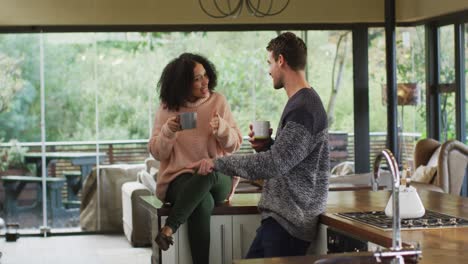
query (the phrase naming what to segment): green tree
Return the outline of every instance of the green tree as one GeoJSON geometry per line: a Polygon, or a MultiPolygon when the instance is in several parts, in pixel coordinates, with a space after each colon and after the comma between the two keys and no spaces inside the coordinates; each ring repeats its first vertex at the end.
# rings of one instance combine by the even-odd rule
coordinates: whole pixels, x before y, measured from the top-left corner
{"type": "Polygon", "coordinates": [[[0,52],[0,113],[8,111],[12,101],[16,94],[20,92],[24,85],[24,80],[23,82],[20,66],[19,67],[20,61],[17,59],[11,58],[4,54],[0,52]]]}

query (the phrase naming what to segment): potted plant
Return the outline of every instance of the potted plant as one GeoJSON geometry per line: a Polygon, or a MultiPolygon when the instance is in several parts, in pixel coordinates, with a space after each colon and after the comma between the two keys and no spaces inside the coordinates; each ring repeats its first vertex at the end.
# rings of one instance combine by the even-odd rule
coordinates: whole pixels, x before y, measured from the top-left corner
{"type": "Polygon", "coordinates": [[[11,144],[10,148],[3,150],[0,155],[0,175],[28,175],[30,171],[25,161],[24,156],[28,149],[20,146],[19,142],[16,140],[11,140],[10,143],[11,144]]]}
{"type": "MultiPolygon", "coordinates": [[[[31,176],[31,171],[25,162],[25,155],[29,149],[21,146],[17,140],[10,140],[10,147],[0,150],[0,178],[6,176],[31,176]]],[[[34,199],[37,195],[37,187],[34,185],[27,185],[23,190],[21,194],[21,198],[18,198],[19,203],[24,204],[31,204],[30,200],[34,199]]],[[[4,196],[4,191],[3,184],[0,184],[0,208],[3,208],[4,196]]]]}

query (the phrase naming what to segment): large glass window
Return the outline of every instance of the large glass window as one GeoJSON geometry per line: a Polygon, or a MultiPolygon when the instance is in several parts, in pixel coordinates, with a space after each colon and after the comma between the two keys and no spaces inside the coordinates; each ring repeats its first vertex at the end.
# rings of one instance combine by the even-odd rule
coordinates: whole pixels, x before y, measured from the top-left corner
{"type": "Polygon", "coordinates": [[[426,87],[425,62],[424,35],[425,33],[423,25],[418,27],[398,27],[396,32],[397,52],[397,104],[400,154],[399,152],[401,163],[405,164],[413,168],[413,159],[414,145],[420,138],[424,138],[426,133],[426,106],[425,101],[426,87]]]}
{"type": "Polygon", "coordinates": [[[152,113],[155,105],[156,81],[155,76],[160,73],[162,68],[170,55],[162,56],[167,49],[160,49],[152,43],[153,39],[152,34],[142,33],[96,33],[96,50],[91,53],[96,52],[96,88],[98,92],[99,136],[100,140],[144,139],[149,137],[149,129],[152,125],[152,113]]]}
{"type": "Polygon", "coordinates": [[[39,39],[37,34],[4,34],[0,36],[0,83],[1,87],[0,92],[0,138],[7,142],[12,139],[20,141],[40,141],[40,99],[39,88],[40,84],[39,67],[39,39]]]}
{"type": "MultiPolygon", "coordinates": [[[[401,163],[412,167],[413,152],[414,146],[417,140],[426,135],[426,129],[425,97],[425,70],[424,27],[397,27],[396,34],[397,104],[397,113],[399,157],[401,163]]],[[[370,89],[369,93],[370,107],[370,131],[371,159],[374,159],[376,153],[385,147],[387,139],[387,111],[386,88],[385,33],[383,28],[374,28],[369,30],[369,85],[370,89]]]]}
{"type": "Polygon", "coordinates": [[[354,136],[353,85],[352,41],[352,33],[349,31],[308,31],[303,33],[305,39],[307,39],[308,53],[309,51],[307,72],[309,83],[319,94],[323,102],[328,115],[330,143],[331,147],[330,160],[332,168],[345,162],[354,162],[354,136]]]}
{"type": "Polygon", "coordinates": [[[46,110],[45,114],[46,132],[46,141],[87,141],[95,139],[95,100],[96,86],[94,82],[94,63],[95,59],[94,38],[92,33],[81,34],[73,33],[62,33],[58,34],[44,34],[44,80],[46,97],[45,102],[46,110]]]}
{"type": "MultiPolygon", "coordinates": [[[[20,182],[28,182],[25,176],[42,177],[42,156],[46,161],[47,169],[44,177],[48,177],[46,203],[42,203],[41,183],[34,178],[26,185],[15,207],[16,211],[5,205],[5,195],[0,196],[0,217],[5,217],[7,221],[19,221],[22,229],[31,229],[37,233],[39,226],[48,226],[61,232],[81,230],[92,231],[110,231],[117,226],[120,231],[122,217],[113,215],[117,211],[121,213],[120,207],[111,203],[122,198],[113,190],[120,190],[120,186],[114,186],[116,181],[109,178],[117,166],[121,178],[123,170],[138,170],[148,154],[146,145],[153,125],[154,115],[159,103],[159,98],[156,86],[163,68],[169,61],[185,52],[199,53],[209,58],[217,67],[219,80],[216,90],[225,95],[243,135],[247,135],[251,120],[269,120],[275,132],[288,97],[284,91],[274,89],[268,71],[266,45],[279,33],[275,31],[225,32],[158,33],[146,32],[8,34],[0,35],[0,75],[1,85],[0,126],[1,152],[16,146],[30,157],[22,161],[30,171],[21,172],[20,182]],[[41,143],[41,105],[45,110],[44,115],[45,141],[41,143]],[[87,219],[80,222],[80,202],[87,219]],[[47,209],[47,220],[42,214],[42,205],[47,209]],[[33,211],[26,207],[34,203],[38,205],[33,211]],[[98,157],[101,165],[98,169],[94,169],[98,157]],[[15,211],[15,219],[6,213],[15,211]],[[41,102],[41,86],[45,99],[41,102]],[[44,143],[45,151],[40,148],[44,143]]],[[[309,52],[306,72],[309,82],[321,97],[329,116],[331,134],[339,144],[332,148],[333,165],[346,161],[354,161],[353,139],[352,66],[352,40],[350,31],[296,31],[307,43],[309,52]]],[[[119,178],[119,184],[130,179],[119,178]]]]}
{"type": "Polygon", "coordinates": [[[387,111],[383,88],[386,83],[385,45],[384,30],[383,28],[370,28],[368,32],[369,36],[369,69],[369,108],[370,156],[369,167],[371,165],[377,153],[386,147],[387,133],[387,111]]]}
{"type": "Polygon", "coordinates": [[[454,41],[454,29],[453,25],[450,25],[439,28],[440,42],[439,44],[440,48],[439,56],[440,68],[439,80],[440,84],[439,88],[440,96],[441,122],[441,131],[440,140],[443,142],[447,140],[456,138],[456,121],[455,98],[455,63],[454,56],[455,58],[454,41]]]}
{"type": "Polygon", "coordinates": [[[36,182],[20,185],[16,185],[15,178],[35,175],[35,166],[24,161],[23,155],[32,150],[33,146],[23,146],[24,142],[37,142],[41,140],[40,120],[40,71],[39,34],[1,34],[0,39],[0,148],[0,176],[2,180],[0,184],[0,216],[7,222],[18,222],[24,230],[38,228],[41,224],[42,207],[36,201],[42,197],[36,182]],[[32,208],[24,214],[20,212],[22,208],[32,208]],[[7,196],[14,199],[6,199],[7,196]]]}
{"type": "MultiPolygon", "coordinates": [[[[465,135],[468,136],[468,114],[466,114],[468,110],[467,105],[468,107],[468,99],[467,101],[468,93],[468,69],[467,71],[468,63],[468,23],[466,23],[464,29],[465,27],[464,39],[465,37],[465,96],[464,100],[465,102],[465,135]]],[[[464,139],[465,145],[468,141],[467,138],[464,139]]]]}

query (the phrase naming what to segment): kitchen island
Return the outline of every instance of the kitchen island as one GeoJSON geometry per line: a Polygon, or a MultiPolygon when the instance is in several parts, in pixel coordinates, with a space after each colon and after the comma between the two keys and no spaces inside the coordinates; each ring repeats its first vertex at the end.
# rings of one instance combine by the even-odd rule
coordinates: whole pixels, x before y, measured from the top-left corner
{"type": "MultiPolygon", "coordinates": [[[[386,231],[352,220],[347,219],[337,215],[334,213],[349,212],[382,211],[386,205],[390,195],[390,191],[379,191],[375,192],[362,190],[363,191],[351,191],[329,192],[327,207],[327,212],[320,216],[321,223],[329,227],[347,234],[358,239],[374,243],[384,247],[391,247],[392,241],[392,231],[386,231]]],[[[431,264],[442,263],[447,264],[460,263],[468,263],[468,227],[451,227],[446,228],[403,230],[402,235],[403,245],[406,246],[417,243],[421,246],[422,252],[422,258],[420,263],[427,264],[431,264]]],[[[422,190],[418,192],[423,203],[426,209],[468,219],[468,198],[441,193],[422,190]]],[[[294,257],[263,259],[239,260],[233,262],[237,264],[285,264],[312,263],[322,257],[319,256],[305,256],[301,257],[294,257]]]]}

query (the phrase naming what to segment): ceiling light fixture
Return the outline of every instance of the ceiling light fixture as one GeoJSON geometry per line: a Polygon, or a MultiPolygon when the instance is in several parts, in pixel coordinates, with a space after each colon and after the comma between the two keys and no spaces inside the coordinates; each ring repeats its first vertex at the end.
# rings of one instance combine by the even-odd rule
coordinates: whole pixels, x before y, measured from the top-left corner
{"type": "Polygon", "coordinates": [[[205,14],[213,18],[227,18],[225,17],[237,18],[240,14],[243,8],[244,3],[246,7],[251,16],[260,17],[273,16],[279,14],[285,10],[289,3],[289,0],[199,0],[200,7],[205,14]]]}

